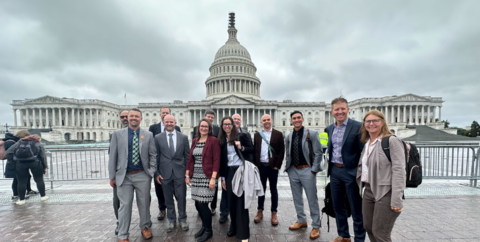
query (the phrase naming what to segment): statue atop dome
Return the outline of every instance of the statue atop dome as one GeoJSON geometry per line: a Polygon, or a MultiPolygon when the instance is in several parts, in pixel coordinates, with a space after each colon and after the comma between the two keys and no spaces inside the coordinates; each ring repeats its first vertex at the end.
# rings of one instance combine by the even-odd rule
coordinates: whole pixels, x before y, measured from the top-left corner
{"type": "Polygon", "coordinates": [[[230,12],[229,15],[229,28],[235,28],[235,14],[234,12],[230,12]]]}

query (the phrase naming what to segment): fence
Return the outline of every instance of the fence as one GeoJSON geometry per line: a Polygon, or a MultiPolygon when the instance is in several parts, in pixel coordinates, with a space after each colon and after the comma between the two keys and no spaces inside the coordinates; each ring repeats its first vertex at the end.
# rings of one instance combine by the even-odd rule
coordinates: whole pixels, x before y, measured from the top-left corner
{"type": "MultiPolygon", "coordinates": [[[[480,177],[479,157],[480,149],[478,143],[418,143],[417,147],[419,150],[423,167],[423,179],[461,179],[470,181],[470,186],[477,187],[477,181],[480,177]]],[[[60,148],[47,148],[47,155],[49,166],[49,170],[45,177],[46,181],[50,182],[53,188],[53,181],[67,181],[91,179],[108,179],[108,147],[98,147],[60,148]]],[[[2,161],[2,171],[4,172],[6,161],[2,161]]],[[[326,171],[318,176],[326,179],[326,171]]],[[[279,174],[285,175],[283,166],[279,174]]]]}

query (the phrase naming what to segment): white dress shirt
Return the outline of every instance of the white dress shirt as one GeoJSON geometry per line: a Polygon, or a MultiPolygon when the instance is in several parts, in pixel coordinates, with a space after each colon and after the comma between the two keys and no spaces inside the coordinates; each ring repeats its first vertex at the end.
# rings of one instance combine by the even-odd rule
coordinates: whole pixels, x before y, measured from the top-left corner
{"type": "MultiPolygon", "coordinates": [[[[262,143],[261,147],[260,160],[262,163],[268,163],[269,161],[269,151],[268,146],[264,139],[262,137],[262,143]]],[[[272,129],[269,130],[271,131],[267,131],[263,130],[259,132],[263,132],[264,135],[266,140],[270,143],[271,136],[272,132],[272,129]]]]}
{"type": "Polygon", "coordinates": [[[161,132],[165,131],[165,127],[163,123],[164,122],[160,122],[161,126],[161,132]]]}
{"type": "Polygon", "coordinates": [[[381,139],[383,138],[379,137],[373,141],[372,144],[369,145],[370,141],[370,139],[368,139],[365,145],[365,150],[364,154],[362,158],[362,170],[361,181],[364,182],[368,182],[368,166],[367,162],[368,158],[376,144],[381,141],[381,139]]]}
{"type": "Polygon", "coordinates": [[[170,132],[166,131],[166,135],[168,146],[169,148],[171,144],[169,142],[169,137],[170,139],[169,135],[170,133],[173,134],[172,136],[174,148],[174,151],[176,151],[176,140],[177,142],[176,135],[176,130],[172,131],[174,132],[170,132]]]}

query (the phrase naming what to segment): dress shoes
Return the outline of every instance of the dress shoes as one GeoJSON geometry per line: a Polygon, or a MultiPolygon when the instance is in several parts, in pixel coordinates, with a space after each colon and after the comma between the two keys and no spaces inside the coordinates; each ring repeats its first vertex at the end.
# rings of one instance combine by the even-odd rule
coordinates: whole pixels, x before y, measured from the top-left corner
{"type": "Polygon", "coordinates": [[[157,216],[157,220],[163,220],[165,218],[166,212],[165,210],[160,210],[158,215],[157,216]]]}
{"type": "Polygon", "coordinates": [[[220,216],[219,221],[220,224],[224,224],[227,220],[227,217],[229,216],[220,216]]]}
{"type": "Polygon", "coordinates": [[[336,239],[329,241],[332,242],[351,242],[351,238],[344,238],[340,236],[339,235],[336,239]]]}
{"type": "Polygon", "coordinates": [[[128,237],[127,239],[118,239],[118,242],[129,242],[129,241],[128,237]]]}
{"type": "Polygon", "coordinates": [[[198,238],[197,242],[205,242],[211,238],[213,237],[213,233],[212,229],[206,229],[202,236],[198,238]]]}
{"type": "Polygon", "coordinates": [[[316,239],[320,237],[320,229],[318,228],[313,228],[310,234],[310,239],[312,239],[312,240],[316,239]]]}
{"type": "Polygon", "coordinates": [[[227,236],[230,237],[232,237],[236,235],[236,232],[232,230],[230,230],[227,232],[227,236]]]}
{"type": "Polygon", "coordinates": [[[198,237],[202,236],[205,231],[205,227],[202,227],[198,232],[194,234],[195,239],[196,238],[200,238],[198,237]]]}
{"type": "Polygon", "coordinates": [[[263,218],[263,210],[259,210],[258,209],[257,214],[254,219],[254,223],[260,223],[263,218]]]}
{"type": "Polygon", "coordinates": [[[306,228],[308,226],[307,223],[308,222],[300,223],[297,222],[292,225],[288,227],[290,228],[288,229],[293,230],[297,230],[302,228],[306,228]]]}
{"type": "Polygon", "coordinates": [[[278,223],[277,213],[276,212],[272,212],[271,219],[271,224],[274,226],[278,225],[279,221],[278,223]]]}
{"type": "Polygon", "coordinates": [[[142,237],[146,240],[152,239],[152,237],[153,237],[151,232],[149,228],[147,226],[145,229],[144,227],[141,231],[142,237]]]}

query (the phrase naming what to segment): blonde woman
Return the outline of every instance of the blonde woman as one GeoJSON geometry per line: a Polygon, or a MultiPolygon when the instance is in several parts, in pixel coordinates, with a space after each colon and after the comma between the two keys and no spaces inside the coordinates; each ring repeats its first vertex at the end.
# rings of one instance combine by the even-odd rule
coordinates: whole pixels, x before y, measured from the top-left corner
{"type": "Polygon", "coordinates": [[[406,179],[405,170],[405,151],[401,140],[394,136],[387,126],[384,115],[380,111],[372,110],[365,115],[361,129],[361,140],[365,145],[363,149],[357,171],[357,183],[360,189],[360,194],[364,186],[362,210],[363,214],[363,223],[369,238],[373,242],[379,241],[386,242],[391,241],[391,234],[395,221],[403,209],[403,197],[406,179]],[[389,143],[391,160],[390,162],[381,146],[381,140],[389,136],[393,136],[389,138],[389,143]]]}

